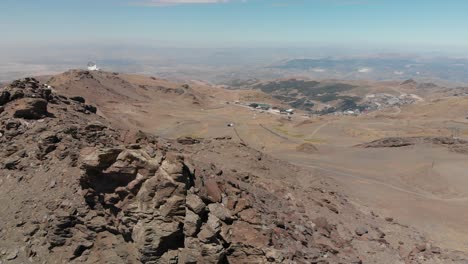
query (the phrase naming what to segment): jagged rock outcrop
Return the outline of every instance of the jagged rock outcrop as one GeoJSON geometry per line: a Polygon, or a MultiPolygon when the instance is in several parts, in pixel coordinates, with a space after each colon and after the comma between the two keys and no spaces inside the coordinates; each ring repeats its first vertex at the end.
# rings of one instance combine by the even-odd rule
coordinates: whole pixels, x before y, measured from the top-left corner
{"type": "MultiPolygon", "coordinates": [[[[291,231],[284,230],[282,241],[277,243],[276,248],[272,243],[274,218],[262,218],[260,212],[255,210],[256,202],[253,194],[240,186],[244,184],[236,176],[215,179],[204,173],[202,175],[196,167],[191,170],[182,157],[177,155],[158,153],[151,155],[144,149],[131,150],[114,148],[115,149],[97,150],[84,154],[82,159],[84,172],[81,183],[86,195],[86,200],[90,207],[102,212],[109,224],[128,241],[132,241],[138,250],[138,259],[143,263],[167,263],[171,261],[178,263],[241,263],[246,260],[254,263],[273,262],[281,263],[286,258],[292,260],[297,252],[289,253],[283,249],[294,239],[291,231]]],[[[312,242],[311,231],[303,238],[306,243],[307,235],[312,242]]],[[[305,262],[308,256],[302,256],[305,262]]]]}
{"type": "Polygon", "coordinates": [[[369,148],[394,148],[410,146],[418,144],[432,144],[448,148],[451,151],[456,152],[462,154],[468,154],[468,141],[459,138],[451,137],[389,137],[380,139],[370,142],[358,145],[358,147],[369,148]]]}
{"type": "Polygon", "coordinates": [[[48,112],[47,111],[47,106],[48,102],[47,101],[43,99],[29,98],[26,98],[18,100],[15,102],[14,111],[14,117],[18,118],[31,119],[40,119],[46,116],[48,112]]]}

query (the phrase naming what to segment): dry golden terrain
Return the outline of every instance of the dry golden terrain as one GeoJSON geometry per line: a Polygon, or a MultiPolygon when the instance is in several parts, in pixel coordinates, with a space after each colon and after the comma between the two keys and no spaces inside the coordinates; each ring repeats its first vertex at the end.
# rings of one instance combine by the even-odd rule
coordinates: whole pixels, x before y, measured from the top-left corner
{"type": "MultiPolygon", "coordinates": [[[[233,102],[261,101],[279,105],[279,102],[260,92],[240,90],[229,90],[196,82],[185,85],[145,76],[97,72],[88,74],[78,71],[72,71],[54,77],[49,82],[54,88],[69,95],[82,95],[97,105],[102,115],[121,128],[137,127],[146,132],[169,138],[189,137],[196,138],[208,138],[228,136],[258,150],[333,180],[358,208],[365,212],[393,218],[424,233],[432,240],[448,248],[462,250],[468,248],[468,165],[468,155],[451,151],[448,147],[432,144],[418,144],[410,146],[390,148],[363,148],[356,145],[387,137],[451,137],[455,130],[462,139],[468,139],[468,97],[446,97],[420,93],[426,100],[417,104],[383,110],[359,116],[333,116],[307,117],[297,112],[291,120],[278,114],[256,111],[233,102]],[[226,125],[233,122],[233,128],[226,125]]],[[[414,87],[397,85],[390,83],[364,83],[370,88],[362,93],[392,90],[399,92],[417,92],[414,87]]],[[[298,181],[303,187],[312,186],[314,179],[302,178],[298,181]]]]}

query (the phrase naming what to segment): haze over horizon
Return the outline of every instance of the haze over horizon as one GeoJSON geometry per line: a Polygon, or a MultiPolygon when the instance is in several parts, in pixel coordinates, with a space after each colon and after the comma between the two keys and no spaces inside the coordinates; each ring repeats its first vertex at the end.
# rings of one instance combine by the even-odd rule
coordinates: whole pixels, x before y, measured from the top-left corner
{"type": "MultiPolygon", "coordinates": [[[[104,64],[109,70],[156,74],[161,72],[161,66],[180,73],[185,65],[197,65],[197,70],[212,71],[211,66],[218,65],[242,67],[249,66],[266,66],[294,58],[393,57],[468,58],[468,36],[465,31],[468,20],[464,13],[468,8],[468,2],[459,0],[447,2],[436,0],[423,1],[383,0],[174,0],[130,0],[70,1],[48,0],[41,1],[21,0],[3,0],[0,4],[0,29],[3,34],[0,46],[0,67],[3,71],[0,80],[6,80],[30,74],[44,74],[60,72],[70,68],[80,67],[91,60],[104,64]]],[[[211,78],[199,73],[199,78],[211,78]]]]}

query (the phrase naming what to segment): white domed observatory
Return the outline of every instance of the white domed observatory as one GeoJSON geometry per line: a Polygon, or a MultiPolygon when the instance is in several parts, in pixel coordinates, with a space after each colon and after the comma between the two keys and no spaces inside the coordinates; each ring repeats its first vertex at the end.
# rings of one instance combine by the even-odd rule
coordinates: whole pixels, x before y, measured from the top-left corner
{"type": "Polygon", "coordinates": [[[87,69],[90,71],[99,71],[99,68],[98,68],[96,63],[92,62],[89,62],[87,66],[87,69]]]}

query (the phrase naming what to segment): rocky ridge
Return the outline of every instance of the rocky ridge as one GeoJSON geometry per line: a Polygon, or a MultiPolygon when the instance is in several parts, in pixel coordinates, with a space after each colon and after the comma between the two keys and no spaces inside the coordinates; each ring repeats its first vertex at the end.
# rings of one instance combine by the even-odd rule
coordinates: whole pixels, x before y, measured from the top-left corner
{"type": "Polygon", "coordinates": [[[462,154],[468,154],[468,141],[461,139],[453,137],[390,137],[380,139],[367,143],[358,145],[359,147],[368,148],[396,148],[401,147],[412,146],[418,144],[431,144],[448,148],[451,151],[462,154]]]}

